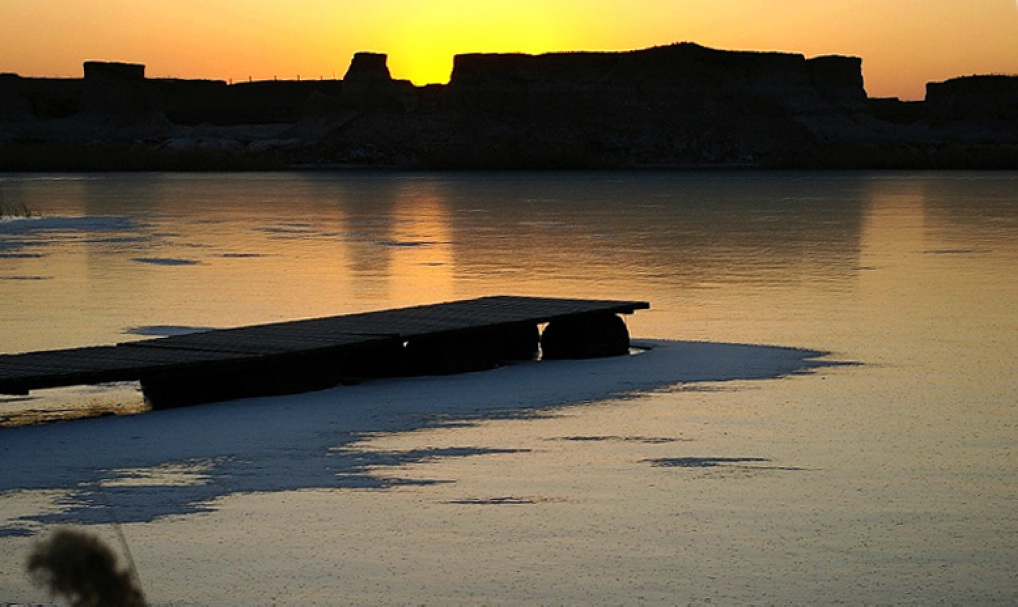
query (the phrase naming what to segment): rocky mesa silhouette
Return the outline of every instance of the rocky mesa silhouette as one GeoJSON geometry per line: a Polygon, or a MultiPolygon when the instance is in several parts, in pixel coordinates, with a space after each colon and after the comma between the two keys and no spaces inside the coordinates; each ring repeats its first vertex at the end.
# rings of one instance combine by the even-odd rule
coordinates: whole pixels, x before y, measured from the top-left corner
{"type": "Polygon", "coordinates": [[[793,53],[726,51],[685,43],[633,51],[457,55],[449,84],[420,86],[391,78],[384,53],[356,53],[343,79],[240,82],[146,78],[142,64],[85,62],[83,79],[49,79],[0,74],[0,170],[193,169],[361,166],[447,169],[769,167],[1018,168],[1018,76],[976,76],[929,84],[924,102],[868,98],[864,87],[861,58],[840,56],[807,57],[793,53]]]}

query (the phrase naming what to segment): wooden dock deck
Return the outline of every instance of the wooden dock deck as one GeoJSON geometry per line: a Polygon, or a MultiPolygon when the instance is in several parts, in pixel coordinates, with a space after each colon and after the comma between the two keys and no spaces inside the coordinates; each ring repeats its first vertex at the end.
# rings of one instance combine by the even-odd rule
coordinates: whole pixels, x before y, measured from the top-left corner
{"type": "Polygon", "coordinates": [[[535,358],[542,349],[544,358],[578,358],[628,353],[629,333],[619,316],[650,307],[648,302],[498,296],[363,313],[216,330],[102,346],[0,355],[0,394],[23,395],[35,390],[65,386],[139,380],[146,397],[156,409],[243,397],[302,392],[356,381],[366,377],[452,373],[493,367],[502,361],[535,358]],[[543,335],[538,328],[546,323],[543,335]]]}

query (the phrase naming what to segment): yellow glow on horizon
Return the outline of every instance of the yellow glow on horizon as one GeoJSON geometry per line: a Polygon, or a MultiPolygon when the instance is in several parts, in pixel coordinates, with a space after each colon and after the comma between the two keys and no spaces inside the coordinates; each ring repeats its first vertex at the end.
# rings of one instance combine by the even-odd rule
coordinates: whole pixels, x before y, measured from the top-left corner
{"type": "Polygon", "coordinates": [[[390,57],[389,66],[395,76],[409,79],[418,85],[448,82],[455,54],[476,52],[539,53],[566,48],[571,37],[569,23],[549,2],[538,0],[490,0],[483,2],[472,0],[440,0],[407,4],[400,20],[386,31],[378,32],[379,38],[387,41],[385,48],[390,57]]]}
{"type": "Polygon", "coordinates": [[[342,77],[355,51],[386,52],[393,76],[419,84],[448,82],[454,54],[477,52],[521,52],[535,54],[554,51],[629,50],[687,41],[719,49],[799,52],[806,55],[841,54],[861,56],[870,95],[922,98],[924,83],[973,73],[1018,73],[1018,12],[1008,0],[782,0],[552,0],[257,0],[176,0],[164,2],[129,0],[0,0],[5,32],[0,38],[0,71],[32,76],[81,77],[81,64],[89,59],[146,63],[150,77],[248,79],[342,77]]]}

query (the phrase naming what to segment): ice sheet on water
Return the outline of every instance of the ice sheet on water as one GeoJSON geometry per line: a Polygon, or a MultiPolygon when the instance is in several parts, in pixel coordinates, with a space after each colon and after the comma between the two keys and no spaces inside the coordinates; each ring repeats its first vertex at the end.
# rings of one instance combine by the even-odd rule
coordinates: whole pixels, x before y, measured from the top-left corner
{"type": "Polygon", "coordinates": [[[174,325],[151,325],[147,326],[130,327],[124,330],[123,333],[132,335],[162,337],[185,335],[207,331],[212,329],[208,327],[190,326],[174,325]]]}
{"type": "MultiPolygon", "coordinates": [[[[0,218],[0,250],[5,258],[21,255],[20,251],[26,247],[43,246],[49,243],[51,238],[58,239],[74,238],[86,234],[120,233],[137,229],[143,226],[134,218],[123,216],[56,216],[52,217],[38,216],[8,217],[0,218]]],[[[41,254],[23,254],[27,256],[41,256],[41,254]]]]}
{"type": "Polygon", "coordinates": [[[125,216],[56,216],[52,217],[33,216],[0,219],[0,235],[17,234],[25,234],[44,231],[109,232],[137,229],[138,225],[135,219],[125,216]]]}
{"type": "MultiPolygon", "coordinates": [[[[139,415],[86,420],[54,425],[5,429],[0,451],[5,471],[0,477],[0,496],[9,491],[42,490],[67,492],[61,512],[35,512],[0,525],[0,535],[43,524],[105,523],[111,505],[122,522],[144,522],[165,516],[207,511],[221,498],[233,494],[315,489],[386,488],[403,484],[444,482],[439,479],[399,478],[401,467],[438,458],[482,456],[500,452],[502,445],[462,445],[395,452],[374,450],[364,437],[511,417],[518,418],[611,399],[619,403],[680,384],[778,378],[834,363],[815,360],[823,353],[792,348],[717,343],[656,341],[643,355],[590,360],[522,363],[486,372],[434,378],[400,378],[289,396],[243,400],[139,415]],[[130,469],[134,478],[164,475],[168,465],[204,461],[201,483],[108,486],[111,470],[130,469]],[[76,445],[75,449],[40,449],[39,445],[76,445]]],[[[730,462],[711,457],[647,462],[661,467],[768,466],[768,462],[730,462]]],[[[660,440],[650,437],[602,435],[589,440],[660,440]]]]}
{"type": "Polygon", "coordinates": [[[189,259],[164,257],[136,257],[131,260],[136,262],[154,265],[169,266],[184,266],[199,265],[201,262],[189,259]]]}
{"type": "Polygon", "coordinates": [[[431,240],[408,240],[404,241],[392,240],[387,240],[385,241],[380,241],[376,244],[387,247],[426,247],[441,244],[437,241],[431,240]]]}
{"type": "Polygon", "coordinates": [[[181,462],[168,462],[164,464],[147,468],[121,468],[108,471],[110,476],[99,483],[103,488],[114,487],[163,487],[203,485],[211,481],[208,472],[215,467],[217,462],[205,460],[189,460],[181,462]]]}
{"type": "Polygon", "coordinates": [[[321,230],[309,223],[303,222],[283,222],[272,225],[260,227],[256,230],[280,238],[293,238],[317,236],[321,236],[321,230]]]}

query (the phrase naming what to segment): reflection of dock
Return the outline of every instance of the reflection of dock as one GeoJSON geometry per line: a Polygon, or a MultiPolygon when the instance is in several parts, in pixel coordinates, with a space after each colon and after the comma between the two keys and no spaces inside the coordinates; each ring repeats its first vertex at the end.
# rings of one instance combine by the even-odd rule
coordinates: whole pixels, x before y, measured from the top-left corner
{"type": "Polygon", "coordinates": [[[226,329],[96,347],[0,355],[0,394],[26,394],[32,390],[75,385],[140,380],[145,395],[154,408],[170,407],[243,397],[293,393],[325,388],[367,377],[449,373],[490,368],[502,361],[532,359],[541,351],[544,358],[578,358],[624,354],[629,350],[629,334],[619,315],[650,307],[647,302],[586,300],[498,296],[390,310],[226,329]],[[538,326],[548,323],[542,334],[538,326]]]}

